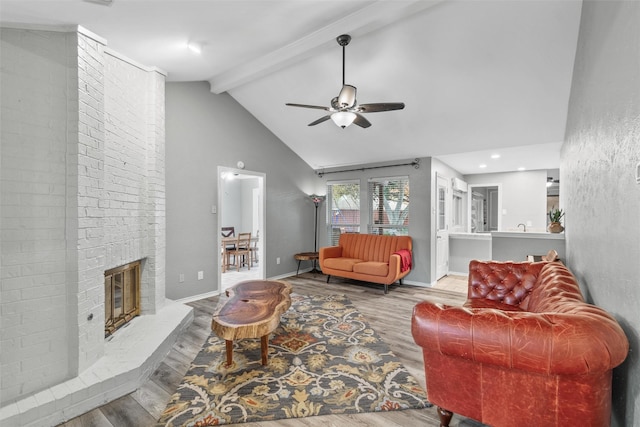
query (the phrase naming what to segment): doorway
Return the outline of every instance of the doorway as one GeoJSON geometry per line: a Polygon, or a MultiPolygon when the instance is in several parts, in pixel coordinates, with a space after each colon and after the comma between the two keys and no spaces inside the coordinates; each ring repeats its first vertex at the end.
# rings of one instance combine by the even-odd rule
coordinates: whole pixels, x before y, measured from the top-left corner
{"type": "Polygon", "coordinates": [[[489,233],[492,231],[502,231],[502,205],[501,184],[483,184],[481,185],[469,185],[469,199],[468,208],[469,206],[468,216],[469,232],[474,233],[489,233]]]}
{"type": "Polygon", "coordinates": [[[241,280],[264,279],[266,275],[265,258],[264,254],[266,243],[265,216],[265,182],[266,176],[262,173],[218,166],[218,195],[217,236],[215,244],[218,248],[218,275],[221,293],[241,280]],[[253,250],[251,257],[255,262],[249,262],[247,266],[228,268],[223,274],[223,247],[221,240],[223,227],[233,227],[236,237],[240,233],[250,232],[252,239],[251,246],[253,250]]]}
{"type": "Polygon", "coordinates": [[[448,274],[449,256],[449,241],[448,228],[449,220],[448,216],[449,208],[449,179],[448,179],[437,174],[436,227],[436,281],[448,274]]]}

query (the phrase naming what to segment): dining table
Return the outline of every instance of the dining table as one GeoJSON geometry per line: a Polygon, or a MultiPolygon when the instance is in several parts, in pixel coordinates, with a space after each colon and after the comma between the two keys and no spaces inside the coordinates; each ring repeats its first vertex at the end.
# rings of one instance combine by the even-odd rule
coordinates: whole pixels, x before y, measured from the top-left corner
{"type": "MultiPolygon", "coordinates": [[[[238,237],[232,236],[227,237],[222,237],[220,242],[221,246],[222,254],[222,273],[226,272],[227,268],[230,264],[227,263],[228,258],[227,249],[228,251],[228,246],[238,242],[238,237]]],[[[255,247],[256,243],[260,240],[258,236],[252,236],[250,241],[251,243],[251,247],[255,247]]]]}

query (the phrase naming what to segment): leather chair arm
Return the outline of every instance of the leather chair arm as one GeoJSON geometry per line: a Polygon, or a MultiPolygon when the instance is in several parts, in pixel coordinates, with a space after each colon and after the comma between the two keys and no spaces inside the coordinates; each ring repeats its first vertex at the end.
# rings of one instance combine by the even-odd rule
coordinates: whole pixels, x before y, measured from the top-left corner
{"type": "Polygon", "coordinates": [[[414,307],[412,322],[412,332],[415,342],[427,351],[436,351],[448,356],[455,356],[483,363],[545,374],[584,374],[605,371],[621,364],[628,352],[628,341],[618,323],[602,309],[584,303],[572,304],[571,309],[562,313],[535,313],[519,311],[504,311],[490,308],[476,309],[465,307],[455,307],[424,301],[414,307]]]}

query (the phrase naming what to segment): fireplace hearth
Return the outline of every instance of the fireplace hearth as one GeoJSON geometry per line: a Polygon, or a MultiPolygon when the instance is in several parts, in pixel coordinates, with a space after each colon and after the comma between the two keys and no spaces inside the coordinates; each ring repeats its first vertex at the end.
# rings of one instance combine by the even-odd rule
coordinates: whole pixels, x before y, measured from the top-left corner
{"type": "Polygon", "coordinates": [[[136,316],[140,314],[140,261],[135,261],[125,265],[105,271],[105,338],[109,336],[136,316]]]}

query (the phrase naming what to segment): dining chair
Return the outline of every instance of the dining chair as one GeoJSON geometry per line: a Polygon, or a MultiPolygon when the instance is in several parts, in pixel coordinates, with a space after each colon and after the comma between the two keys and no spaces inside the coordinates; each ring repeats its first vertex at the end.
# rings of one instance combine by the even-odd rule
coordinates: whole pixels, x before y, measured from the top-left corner
{"type": "Polygon", "coordinates": [[[251,256],[251,266],[253,266],[253,263],[258,261],[258,249],[259,233],[259,229],[256,233],[255,240],[254,238],[253,244],[250,248],[251,256]]]}
{"type": "Polygon", "coordinates": [[[239,233],[236,242],[235,249],[230,252],[234,257],[237,270],[240,271],[241,266],[247,266],[249,270],[251,265],[250,261],[251,253],[251,232],[247,233],[239,233]]]}
{"type": "MultiPolygon", "coordinates": [[[[229,265],[231,265],[230,261],[231,251],[235,250],[235,243],[230,243],[232,244],[227,244],[223,247],[222,251],[222,255],[223,273],[229,265]]],[[[226,227],[221,227],[221,235],[223,238],[230,237],[235,237],[235,227],[231,226],[226,227]]],[[[235,263],[235,257],[234,259],[234,265],[235,263]]]]}

